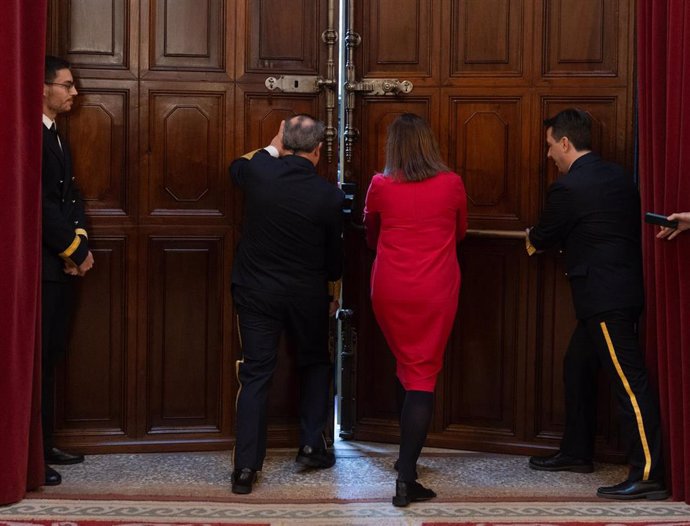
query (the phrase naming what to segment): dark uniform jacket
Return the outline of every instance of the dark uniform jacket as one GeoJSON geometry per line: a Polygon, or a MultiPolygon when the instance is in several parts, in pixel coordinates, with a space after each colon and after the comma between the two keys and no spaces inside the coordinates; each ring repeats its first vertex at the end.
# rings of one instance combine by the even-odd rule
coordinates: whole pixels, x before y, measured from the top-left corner
{"type": "Polygon", "coordinates": [[[530,231],[529,240],[536,249],[541,250],[562,243],[565,250],[567,274],[570,283],[577,317],[583,320],[600,313],[620,309],[632,309],[641,312],[643,304],[643,287],[640,230],[640,211],[639,194],[632,178],[618,165],[603,160],[592,152],[575,160],[568,172],[550,186],[544,211],[538,225],[530,231]]]}
{"type": "Polygon", "coordinates": [[[245,213],[242,234],[233,266],[232,280],[234,284],[270,293],[320,297],[327,294],[327,282],[339,279],[342,273],[342,208],[344,197],[342,190],[320,177],[310,160],[294,155],[275,158],[263,149],[255,152],[251,159],[246,156],[233,162],[230,167],[230,173],[235,183],[241,187],[245,195],[245,213]]]}
{"type": "Polygon", "coordinates": [[[56,134],[43,125],[42,172],[42,277],[43,281],[66,281],[70,278],[63,271],[66,258],[78,265],[84,261],[89,251],[83,204],[72,175],[71,158],[67,141],[61,136],[62,146],[61,150],[56,134]]]}

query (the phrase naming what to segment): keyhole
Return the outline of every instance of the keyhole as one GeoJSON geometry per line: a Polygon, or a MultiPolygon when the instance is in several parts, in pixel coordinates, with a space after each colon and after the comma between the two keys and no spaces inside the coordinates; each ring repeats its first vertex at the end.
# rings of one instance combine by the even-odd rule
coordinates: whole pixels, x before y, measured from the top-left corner
{"type": "Polygon", "coordinates": [[[297,89],[299,84],[299,81],[298,80],[294,80],[294,88],[297,89]]]}

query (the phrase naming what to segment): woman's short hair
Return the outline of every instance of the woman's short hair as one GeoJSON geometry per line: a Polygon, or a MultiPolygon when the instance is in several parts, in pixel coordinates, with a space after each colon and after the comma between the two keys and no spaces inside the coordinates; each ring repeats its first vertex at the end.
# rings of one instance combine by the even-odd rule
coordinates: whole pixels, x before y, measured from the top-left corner
{"type": "Polygon", "coordinates": [[[396,118],[389,126],[386,147],[386,165],[383,174],[396,180],[409,182],[421,181],[434,176],[439,172],[450,171],[441,158],[439,146],[428,123],[420,116],[410,113],[405,113],[396,118]]]}

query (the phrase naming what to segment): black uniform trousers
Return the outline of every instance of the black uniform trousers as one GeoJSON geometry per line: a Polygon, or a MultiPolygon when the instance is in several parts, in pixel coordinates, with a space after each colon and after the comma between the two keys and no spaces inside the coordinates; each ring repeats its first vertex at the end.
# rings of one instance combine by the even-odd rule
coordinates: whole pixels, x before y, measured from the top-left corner
{"type": "Polygon", "coordinates": [[[328,298],[325,294],[322,298],[293,296],[272,294],[233,284],[233,298],[238,318],[243,358],[237,362],[237,374],[240,385],[237,401],[237,425],[234,464],[235,469],[249,468],[261,471],[266,450],[267,423],[266,418],[268,392],[277,360],[279,342],[282,332],[296,344],[300,386],[300,442],[301,446],[325,447],[323,432],[328,420],[329,395],[332,370],[328,344],[328,298]]]}
{"type": "Polygon", "coordinates": [[[74,284],[70,282],[64,282],[42,281],[42,419],[44,450],[54,447],[53,437],[55,413],[55,369],[57,364],[64,359],[66,352],[68,335],[74,301],[74,284]]]}
{"type": "Polygon", "coordinates": [[[597,315],[579,322],[572,336],[564,361],[564,372],[566,415],[566,425],[560,452],[581,459],[592,460],[596,430],[597,390],[598,369],[603,365],[610,378],[615,393],[624,441],[628,441],[627,457],[630,465],[629,480],[664,480],[664,472],[658,403],[649,385],[647,372],[636,331],[637,311],[617,310],[597,315]]]}

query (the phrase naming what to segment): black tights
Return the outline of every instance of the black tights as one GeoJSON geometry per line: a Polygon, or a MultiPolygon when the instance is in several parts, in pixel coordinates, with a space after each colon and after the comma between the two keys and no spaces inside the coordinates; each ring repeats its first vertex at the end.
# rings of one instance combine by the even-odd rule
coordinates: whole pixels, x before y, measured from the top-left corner
{"type": "Polygon", "coordinates": [[[416,464],[425,441],[431,420],[433,408],[433,392],[411,390],[406,392],[400,415],[400,446],[398,466],[398,480],[409,482],[416,480],[416,464]]]}

